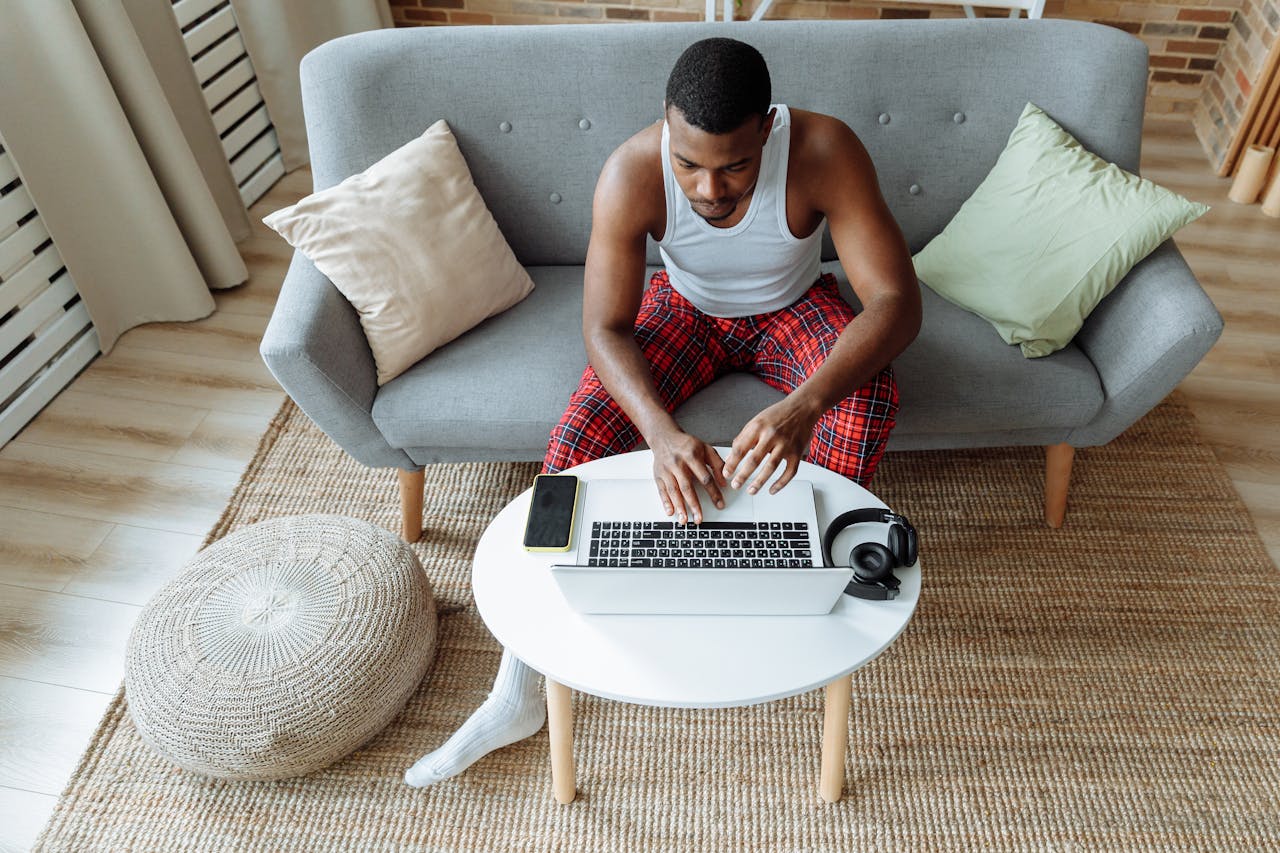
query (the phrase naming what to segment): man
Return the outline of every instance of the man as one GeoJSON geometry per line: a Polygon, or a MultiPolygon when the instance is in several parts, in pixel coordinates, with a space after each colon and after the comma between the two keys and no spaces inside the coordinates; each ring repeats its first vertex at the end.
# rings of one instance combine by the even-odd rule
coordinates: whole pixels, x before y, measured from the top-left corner
{"type": "MultiPolygon", "coordinates": [[[[590,365],[550,439],[543,470],[552,471],[632,449],[642,440],[653,450],[655,483],[666,511],[681,522],[702,520],[702,496],[722,507],[724,487],[780,490],[793,478],[802,458],[868,485],[897,416],[898,394],[889,364],[918,334],[921,316],[919,289],[905,241],[882,198],[871,159],[852,130],[836,118],[773,104],[766,61],[752,46],[718,37],[695,43],[680,56],[668,80],[663,120],[637,133],[609,156],[597,183],[585,275],[583,330],[590,365]],[[708,442],[683,430],[670,413],[723,372],[748,370],[787,395],[742,426],[726,459],[708,442]],[[863,310],[857,316],[837,291],[834,277],[818,275],[823,220],[863,310]],[[657,240],[666,266],[644,289],[646,235],[657,240]]],[[[425,785],[456,774],[489,751],[533,734],[546,721],[535,672],[505,652],[491,696],[449,741],[405,773],[408,784],[425,785]]]]}

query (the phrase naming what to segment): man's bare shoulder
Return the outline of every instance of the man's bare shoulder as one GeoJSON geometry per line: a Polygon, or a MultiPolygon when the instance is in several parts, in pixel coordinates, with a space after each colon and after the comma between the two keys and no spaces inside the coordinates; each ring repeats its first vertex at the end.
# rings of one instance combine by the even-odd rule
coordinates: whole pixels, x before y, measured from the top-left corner
{"type": "Polygon", "coordinates": [[[624,219],[635,228],[652,233],[660,233],[665,223],[665,196],[661,155],[662,122],[656,122],[640,131],[625,141],[609,156],[601,170],[596,189],[595,214],[624,219]]]}
{"type": "Polygon", "coordinates": [[[628,193],[656,189],[662,194],[661,136],[662,124],[658,122],[643,129],[622,143],[607,159],[601,171],[600,182],[611,190],[615,188],[628,193]]]}
{"type": "Polygon", "coordinates": [[[872,160],[856,133],[840,119],[824,114],[792,109],[792,141],[788,180],[789,191],[798,205],[821,211],[829,218],[838,211],[840,200],[852,201],[860,208],[872,201],[866,192],[873,190],[878,193],[878,181],[872,160]]]}
{"type": "Polygon", "coordinates": [[[830,158],[843,155],[870,162],[864,146],[855,132],[842,120],[826,114],[792,108],[792,158],[799,156],[806,167],[820,170],[826,165],[830,166],[830,158]]]}

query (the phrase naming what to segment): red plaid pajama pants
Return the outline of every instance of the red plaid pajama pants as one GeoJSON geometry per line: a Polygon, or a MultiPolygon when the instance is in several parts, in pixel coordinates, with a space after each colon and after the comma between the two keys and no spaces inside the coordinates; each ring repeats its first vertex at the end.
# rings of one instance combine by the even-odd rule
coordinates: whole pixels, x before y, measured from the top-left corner
{"type": "MultiPolygon", "coordinates": [[[[657,391],[669,413],[722,374],[739,371],[752,373],[783,393],[789,393],[819,368],[855,313],[839,293],[833,275],[823,275],[797,302],[777,312],[737,318],[720,318],[703,314],[671,287],[665,270],[653,274],[636,319],[635,338],[650,366],[657,391]]],[[[898,392],[891,366],[887,368],[822,416],[815,427],[806,460],[843,475],[866,487],[881,459],[898,410],[898,392]]],[[[543,470],[552,473],[591,460],[633,450],[643,438],[589,365],[561,420],[551,433],[543,470]]]]}

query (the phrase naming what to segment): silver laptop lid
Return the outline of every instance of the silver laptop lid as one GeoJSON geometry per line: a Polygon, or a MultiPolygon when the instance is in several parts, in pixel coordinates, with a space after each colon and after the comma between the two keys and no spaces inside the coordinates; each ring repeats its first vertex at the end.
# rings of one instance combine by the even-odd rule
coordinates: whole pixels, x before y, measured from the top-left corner
{"type": "Polygon", "coordinates": [[[850,568],[732,569],[598,568],[556,565],[551,567],[551,572],[570,607],[577,612],[586,614],[775,616],[784,615],[824,615],[830,613],[852,575],[850,568]]]}

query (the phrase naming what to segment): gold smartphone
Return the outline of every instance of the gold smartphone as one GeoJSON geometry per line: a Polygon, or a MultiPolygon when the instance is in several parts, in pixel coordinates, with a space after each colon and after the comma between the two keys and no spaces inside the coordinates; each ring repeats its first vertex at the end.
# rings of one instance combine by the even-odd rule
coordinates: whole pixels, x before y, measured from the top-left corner
{"type": "Polygon", "coordinates": [[[565,552],[570,549],[573,539],[580,484],[577,476],[561,474],[550,475],[540,474],[535,477],[532,495],[524,533],[523,544],[526,550],[536,552],[565,552]]]}

